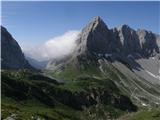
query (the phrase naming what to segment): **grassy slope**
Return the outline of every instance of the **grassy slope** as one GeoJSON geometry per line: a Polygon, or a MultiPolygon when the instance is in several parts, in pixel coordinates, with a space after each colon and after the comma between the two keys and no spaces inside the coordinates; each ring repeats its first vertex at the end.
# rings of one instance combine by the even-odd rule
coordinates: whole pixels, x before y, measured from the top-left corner
{"type": "MultiPolygon", "coordinates": [[[[82,60],[82,64],[78,65],[78,69],[76,64],[72,64],[65,66],[65,69],[61,72],[49,73],[51,74],[55,77],[67,80],[66,84],[58,85],[58,86],[53,83],[49,83],[46,81],[36,81],[31,79],[22,72],[21,71],[19,75],[14,73],[9,77],[14,78],[14,80],[27,85],[36,87],[47,90],[51,90],[52,89],[58,91],[69,91],[73,93],[78,92],[89,92],[87,88],[106,88],[111,86],[109,81],[111,80],[109,79],[119,82],[119,77],[123,78],[127,82],[129,82],[124,75],[117,70],[112,65],[108,64],[103,65],[105,72],[105,74],[100,71],[97,65],[94,61],[90,61],[86,63],[86,59],[82,60]],[[93,62],[93,64],[90,63],[93,62]]],[[[54,102],[54,106],[50,107],[44,103],[45,102],[38,99],[33,96],[29,96],[29,100],[22,100],[22,102],[20,102],[16,100],[8,98],[7,97],[2,95],[2,117],[5,118],[11,114],[17,111],[20,119],[23,115],[25,119],[29,118],[32,116],[36,117],[37,116],[42,118],[46,118],[58,120],[60,119],[63,120],[68,120],[66,119],[73,120],[79,120],[77,119],[84,120],[98,120],[98,118],[104,119],[109,118],[114,118],[118,117],[122,115],[126,112],[116,108],[112,106],[99,103],[97,105],[93,105],[88,108],[84,108],[84,110],[82,111],[76,111],[72,108],[54,100],[55,99],[51,97],[52,98],[54,102]]],[[[144,116],[145,110],[140,112],[130,114],[122,120],[138,120],[140,115],[141,116],[145,118],[141,120],[149,120],[144,116]]],[[[127,94],[125,86],[122,86],[121,92],[127,94]]],[[[2,80],[2,84],[6,84],[2,80]]],[[[148,113],[149,116],[152,117],[151,114],[148,113]]],[[[50,97],[51,95],[48,94],[46,95],[50,97]]],[[[157,115],[160,112],[158,111],[157,115]]],[[[116,94],[114,95],[118,94],[114,91],[116,94]]],[[[3,91],[3,86],[2,89],[3,91]]]]}
{"type": "MultiPolygon", "coordinates": [[[[16,114],[16,119],[19,120],[27,120],[33,118],[31,117],[38,118],[43,118],[53,120],[73,120],[77,119],[78,120],[77,116],[78,110],[77,112],[73,109],[57,101],[54,101],[54,99],[49,99],[53,101],[54,105],[48,105],[47,102],[51,102],[44,98],[50,96],[46,93],[44,94],[41,90],[42,86],[46,87],[47,90],[50,87],[54,87],[54,84],[43,81],[27,80],[31,73],[20,71],[18,72],[13,71],[15,72],[4,71],[6,72],[2,72],[2,104],[1,102],[2,108],[2,119],[6,118],[12,115],[12,114],[16,114]],[[29,93],[29,89],[27,91],[24,89],[30,88],[34,88],[33,87],[38,89],[36,89],[30,90],[33,94],[29,93]],[[42,97],[43,98],[36,97],[37,95],[42,97]],[[37,93],[38,90],[42,92],[37,93]],[[9,77],[9,79],[6,78],[9,77]]],[[[57,90],[60,88],[54,88],[57,89],[57,90]]]]}
{"type": "MultiPolygon", "coordinates": [[[[113,65],[108,64],[104,64],[103,67],[104,70],[106,70],[104,75],[97,68],[97,66],[91,66],[92,69],[89,70],[93,70],[92,71],[86,70],[76,69],[76,66],[72,67],[72,65],[67,66],[66,69],[62,70],[64,71],[57,74],[53,73],[52,75],[58,77],[67,78],[71,79],[76,80],[75,77],[83,76],[87,76],[88,75],[93,77],[93,76],[97,78],[105,78],[115,80],[116,82],[120,82],[120,78],[124,80],[123,81],[127,82],[127,84],[131,84],[128,82],[131,80],[127,80],[127,78],[117,69],[112,66],[113,65]]],[[[141,110],[135,113],[129,114],[124,116],[122,120],[159,120],[160,118],[160,108],[153,108],[151,106],[151,110],[149,111],[146,109],[141,110]]],[[[72,90],[79,90],[79,83],[77,87],[76,84],[72,82],[70,82],[65,86],[72,90]]],[[[131,91],[125,86],[121,85],[119,87],[123,93],[129,96],[131,94],[127,91],[131,91]]],[[[92,119],[93,119],[97,120],[93,117],[92,119]]],[[[90,66],[87,68],[89,69],[90,66]]],[[[137,82],[136,79],[135,81],[137,82]]],[[[88,114],[87,116],[89,116],[88,114]]],[[[96,117],[96,114],[95,115],[96,117]]]]}
{"type": "Polygon", "coordinates": [[[16,119],[21,120],[26,120],[30,119],[34,117],[35,118],[47,119],[47,118],[51,120],[64,120],[79,119],[76,116],[76,112],[72,109],[63,105],[59,105],[57,104],[56,106],[52,107],[47,106],[35,100],[30,100],[18,102],[6,97],[2,97],[2,119],[7,117],[13,114],[16,114],[16,119]]]}
{"type": "Polygon", "coordinates": [[[26,71],[3,71],[2,74],[2,119],[7,118],[7,117],[13,115],[11,114],[16,114],[16,119],[30,119],[31,117],[48,118],[51,120],[76,120],[80,119],[83,120],[92,119],[92,118],[96,119],[100,116],[106,117],[104,116],[109,116],[113,118],[117,117],[126,112],[118,108],[116,108],[112,105],[107,105],[99,103],[97,105],[93,105],[87,108],[85,106],[83,111],[76,110],[70,106],[66,105],[65,105],[60,101],[55,100],[54,96],[50,93],[57,94],[61,94],[67,91],[78,94],[82,92],[89,95],[93,94],[94,92],[98,92],[97,90],[99,89],[112,90],[109,92],[113,92],[113,95],[118,96],[116,95],[121,95],[117,89],[116,89],[114,84],[109,80],[105,79],[100,79],[100,77],[86,76],[83,75],[78,77],[72,82],[71,81],[66,83],[67,84],[60,84],[58,85],[55,81],[51,82],[46,81],[42,76],[42,78],[33,73],[26,71]],[[95,89],[92,94],[90,93],[89,88],[90,90],[95,89]],[[99,114],[96,113],[99,111],[99,114]],[[105,115],[105,113],[109,114],[105,115]],[[38,78],[39,80],[35,79],[38,78]],[[97,114],[98,116],[95,116],[97,114]]]}
{"type": "Polygon", "coordinates": [[[147,108],[143,109],[145,108],[142,109],[137,112],[131,114],[127,114],[123,116],[120,118],[118,119],[121,120],[160,120],[160,108],[156,108],[146,109],[147,108]]]}

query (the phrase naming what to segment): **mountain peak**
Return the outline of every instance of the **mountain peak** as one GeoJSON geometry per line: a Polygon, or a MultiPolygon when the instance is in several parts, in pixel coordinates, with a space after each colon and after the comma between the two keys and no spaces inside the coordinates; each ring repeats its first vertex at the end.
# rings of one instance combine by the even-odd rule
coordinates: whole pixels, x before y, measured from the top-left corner
{"type": "Polygon", "coordinates": [[[1,57],[1,61],[2,61],[1,63],[2,69],[29,69],[34,70],[34,69],[28,62],[25,58],[23,53],[18,43],[17,42],[7,30],[5,27],[1,26],[1,52],[2,50],[1,57]]]}
{"type": "Polygon", "coordinates": [[[97,16],[93,18],[93,21],[98,22],[99,22],[103,21],[100,16],[97,16]]]}
{"type": "Polygon", "coordinates": [[[124,28],[128,28],[130,27],[126,24],[124,24],[120,27],[124,28]]]}
{"type": "Polygon", "coordinates": [[[119,31],[124,30],[122,31],[127,30],[132,29],[126,24],[124,24],[122,25],[117,28],[119,31]]]}
{"type": "Polygon", "coordinates": [[[102,17],[96,16],[96,18],[95,16],[91,22],[92,28],[93,29],[97,28],[97,26],[99,26],[104,27],[108,29],[107,25],[105,23],[101,18],[102,17]]]}
{"type": "Polygon", "coordinates": [[[1,25],[0,24],[1,30],[3,30],[1,29],[6,30],[6,28],[1,25]]]}
{"type": "Polygon", "coordinates": [[[89,24],[84,28],[83,28],[79,38],[77,42],[79,47],[78,48],[79,53],[81,53],[87,50],[87,51],[99,53],[104,53],[106,51],[106,47],[105,45],[109,42],[110,38],[109,33],[110,35],[110,31],[106,25],[103,21],[98,15],[97,17],[93,18],[89,24]]]}
{"type": "Polygon", "coordinates": [[[117,27],[115,31],[113,29],[109,29],[107,26],[99,16],[98,16],[94,18],[93,19],[85,28],[84,27],[80,35],[77,44],[78,42],[78,47],[76,48],[79,54],[84,53],[86,52],[84,51],[90,51],[88,52],[93,53],[100,54],[98,53],[104,54],[109,53],[116,54],[120,54],[120,53],[125,56],[126,56],[129,54],[134,54],[138,53],[143,55],[144,56],[150,56],[153,52],[154,51],[158,52],[159,51],[156,43],[156,36],[155,38],[153,33],[149,34],[145,32],[146,34],[137,32],[126,24],[124,24],[119,27],[117,27]]]}

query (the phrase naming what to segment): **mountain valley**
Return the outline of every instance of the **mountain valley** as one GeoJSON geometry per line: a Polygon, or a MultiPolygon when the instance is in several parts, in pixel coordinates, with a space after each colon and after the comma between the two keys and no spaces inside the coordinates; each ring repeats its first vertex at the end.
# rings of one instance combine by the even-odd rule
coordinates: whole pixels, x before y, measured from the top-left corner
{"type": "Polygon", "coordinates": [[[126,25],[109,29],[103,20],[99,16],[92,19],[90,23],[85,26],[81,31],[76,42],[76,46],[73,52],[67,56],[61,58],[38,63],[34,59],[25,57],[19,45],[5,28],[1,26],[1,44],[2,48],[1,63],[2,69],[1,67],[2,103],[1,102],[2,109],[2,119],[7,120],[10,118],[14,120],[58,120],[143,120],[160,120],[160,72],[160,36],[149,31],[141,29],[135,30],[126,25]]]}

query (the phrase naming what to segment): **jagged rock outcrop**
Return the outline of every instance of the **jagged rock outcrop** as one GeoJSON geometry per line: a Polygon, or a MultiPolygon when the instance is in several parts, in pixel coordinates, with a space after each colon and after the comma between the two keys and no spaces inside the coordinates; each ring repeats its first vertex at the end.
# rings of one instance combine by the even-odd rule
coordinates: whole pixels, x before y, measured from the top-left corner
{"type": "MultiPolygon", "coordinates": [[[[122,46],[122,48],[120,52],[122,52],[126,55],[136,53],[140,53],[141,51],[140,43],[139,42],[138,35],[137,35],[135,30],[134,30],[128,26],[127,25],[123,25],[120,27],[116,28],[116,29],[118,32],[118,38],[122,46]]],[[[114,32],[113,35],[115,34],[114,32]]]]}
{"type": "Polygon", "coordinates": [[[47,68],[45,69],[52,70],[56,70],[60,67],[62,69],[65,65],[74,61],[78,61],[78,65],[82,60],[82,58],[87,57],[87,61],[89,62],[88,56],[89,57],[93,57],[97,59],[102,58],[106,58],[112,61],[118,61],[127,63],[130,60],[127,58],[138,59],[152,57],[159,53],[160,40],[160,36],[148,31],[144,30],[137,30],[137,31],[131,28],[127,25],[122,25],[122,26],[109,29],[102,19],[99,17],[95,17],[89,24],[84,27],[80,33],[76,42],[77,46],[75,48],[74,52],[70,56],[70,58],[62,58],[63,60],[58,65],[53,61],[48,63],[47,68]]]}
{"type": "Polygon", "coordinates": [[[104,23],[100,17],[97,17],[93,19],[82,31],[79,36],[79,39],[77,41],[78,49],[79,53],[81,53],[85,51],[87,51],[99,53],[105,53],[107,49],[106,45],[110,42],[111,38],[110,40],[110,32],[108,28],[105,23],[104,23]]]}
{"type": "Polygon", "coordinates": [[[143,30],[137,30],[137,34],[139,38],[140,46],[141,44],[141,51],[142,49],[141,53],[145,55],[143,56],[148,56],[152,55],[153,56],[157,53],[159,53],[158,40],[160,38],[156,37],[156,35],[149,31],[143,30]]]}
{"type": "Polygon", "coordinates": [[[1,27],[1,65],[2,69],[23,69],[27,68],[30,69],[34,69],[28,62],[25,58],[23,53],[19,45],[9,32],[8,33],[7,29],[2,26],[1,27]]]}
{"type": "Polygon", "coordinates": [[[159,51],[157,40],[158,39],[156,35],[154,33],[146,31],[147,30],[139,30],[135,31],[135,30],[126,25],[122,25],[121,27],[113,28],[114,29],[109,29],[100,17],[95,17],[82,31],[79,36],[79,38],[77,41],[77,49],[76,47],[78,54],[80,54],[86,52],[86,51],[91,53],[94,54],[116,54],[126,56],[130,55],[128,54],[135,55],[137,54],[142,57],[147,57],[155,55],[155,54],[160,52],[159,51]]]}

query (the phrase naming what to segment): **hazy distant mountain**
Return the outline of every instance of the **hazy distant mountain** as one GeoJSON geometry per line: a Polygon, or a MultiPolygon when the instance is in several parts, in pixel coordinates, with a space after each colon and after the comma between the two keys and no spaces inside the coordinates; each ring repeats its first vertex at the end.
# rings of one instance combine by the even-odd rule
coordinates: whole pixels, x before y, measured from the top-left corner
{"type": "Polygon", "coordinates": [[[9,32],[8,33],[7,29],[2,26],[1,27],[1,63],[2,69],[23,69],[27,68],[29,69],[33,69],[33,68],[28,62],[25,58],[23,53],[19,45],[9,32]]]}
{"type": "Polygon", "coordinates": [[[159,62],[158,58],[159,54],[159,36],[149,31],[145,30],[135,30],[126,25],[122,25],[121,27],[117,27],[110,30],[100,17],[95,17],[87,26],[83,28],[77,39],[77,45],[74,51],[70,57],[63,58],[58,64],[53,61],[48,63],[47,68],[48,70],[52,70],[51,72],[58,77],[66,79],[75,79],[79,76],[87,75],[99,77],[103,77],[108,78],[112,80],[117,84],[119,88],[127,94],[133,95],[133,100],[141,104],[160,104],[160,92],[159,72],[158,74],[159,68],[158,66],[159,62]]]}
{"type": "Polygon", "coordinates": [[[30,57],[26,57],[26,58],[30,64],[34,67],[38,69],[44,69],[46,66],[48,62],[48,60],[43,61],[39,61],[34,59],[30,57]]]}

